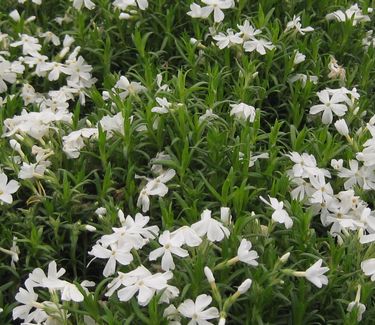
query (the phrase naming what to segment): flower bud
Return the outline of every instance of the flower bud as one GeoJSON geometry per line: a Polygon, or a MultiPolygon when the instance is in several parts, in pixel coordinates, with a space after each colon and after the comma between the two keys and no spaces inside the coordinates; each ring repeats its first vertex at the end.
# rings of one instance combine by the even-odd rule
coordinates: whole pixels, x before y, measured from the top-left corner
{"type": "Polygon", "coordinates": [[[19,152],[21,150],[21,146],[19,142],[13,139],[12,138],[9,142],[10,145],[13,150],[19,152]]]}
{"type": "Polygon", "coordinates": [[[11,18],[15,21],[17,22],[20,21],[20,17],[21,18],[18,11],[16,9],[9,13],[10,18],[11,18]]]}
{"type": "Polygon", "coordinates": [[[290,256],[290,252],[287,252],[287,253],[280,257],[280,262],[282,263],[286,263],[288,260],[290,256]]]}
{"type": "Polygon", "coordinates": [[[247,279],[239,286],[238,291],[241,295],[242,294],[246,293],[250,288],[252,283],[252,280],[251,279],[247,279]]]}
{"type": "Polygon", "coordinates": [[[340,134],[344,136],[348,136],[349,134],[348,126],[347,125],[344,119],[340,119],[336,121],[334,125],[335,125],[335,127],[340,134]]]}
{"type": "Polygon", "coordinates": [[[221,207],[220,212],[220,217],[222,222],[227,225],[231,223],[231,219],[230,208],[228,207],[221,207]]]}
{"type": "Polygon", "coordinates": [[[226,321],[226,319],[222,317],[219,319],[218,325],[225,325],[226,321]]]}
{"type": "Polygon", "coordinates": [[[93,226],[89,225],[86,225],[84,226],[87,231],[91,232],[95,232],[96,230],[97,229],[93,226]]]}
{"type": "Polygon", "coordinates": [[[206,266],[204,269],[204,272],[207,279],[209,283],[214,283],[215,281],[215,279],[212,272],[210,268],[206,266]]]}

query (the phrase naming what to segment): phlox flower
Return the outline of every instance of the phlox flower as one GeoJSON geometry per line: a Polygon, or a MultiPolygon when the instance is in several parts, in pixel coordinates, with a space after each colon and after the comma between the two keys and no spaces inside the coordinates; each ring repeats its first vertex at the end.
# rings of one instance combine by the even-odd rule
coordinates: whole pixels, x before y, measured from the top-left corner
{"type": "Polygon", "coordinates": [[[284,32],[288,32],[290,30],[294,29],[299,33],[304,36],[306,32],[310,32],[315,31],[313,30],[315,29],[310,26],[302,28],[301,19],[299,16],[295,16],[294,14],[292,21],[289,21],[284,32]]]}
{"type": "Polygon", "coordinates": [[[354,26],[361,22],[366,22],[371,21],[370,17],[367,15],[363,14],[362,10],[358,7],[358,4],[354,4],[348,9],[345,12],[341,10],[338,10],[332,13],[327,14],[326,17],[327,20],[335,20],[339,22],[344,22],[348,20],[352,20],[352,22],[353,26],[354,26]]]}
{"type": "Polygon", "coordinates": [[[20,34],[21,40],[11,43],[10,46],[15,47],[22,46],[23,55],[25,55],[38,56],[41,49],[41,46],[38,39],[32,36],[25,34],[20,34]]]}
{"type": "Polygon", "coordinates": [[[144,10],[148,8],[148,0],[116,0],[113,2],[113,6],[123,11],[127,10],[129,6],[130,7],[133,7],[138,6],[140,10],[144,10]]]}
{"type": "Polygon", "coordinates": [[[259,54],[264,55],[266,54],[266,50],[271,50],[275,48],[275,47],[271,42],[264,39],[254,39],[244,42],[243,46],[245,51],[248,52],[250,52],[257,51],[259,54]]]}
{"type": "Polygon", "coordinates": [[[322,104],[315,105],[310,108],[310,114],[314,115],[319,113],[323,111],[322,120],[323,124],[331,124],[333,119],[333,113],[338,116],[344,116],[347,110],[347,106],[342,102],[345,102],[345,98],[342,94],[338,93],[331,95],[328,90],[323,90],[317,93],[317,94],[322,104]]]}
{"type": "Polygon", "coordinates": [[[208,18],[208,17],[211,13],[212,12],[209,7],[203,7],[203,8],[199,5],[195,3],[192,3],[190,6],[190,11],[186,13],[193,18],[204,18],[202,19],[208,18]]]}
{"type": "MultiPolygon", "coordinates": [[[[0,61],[0,93],[6,92],[8,88],[6,83],[5,82],[5,81],[11,84],[13,84],[16,82],[17,76],[16,72],[12,71],[12,63],[8,61],[4,60],[5,61],[0,61]]],[[[24,71],[22,70],[21,74],[24,71]]]]}
{"type": "Polygon", "coordinates": [[[256,111],[254,107],[250,105],[248,105],[244,103],[240,103],[238,104],[230,104],[231,109],[230,114],[231,116],[235,116],[240,119],[251,122],[254,122],[256,114],[256,111]]]}
{"type": "Polygon", "coordinates": [[[292,274],[299,277],[304,277],[309,281],[319,288],[320,288],[324,285],[328,284],[328,277],[323,274],[330,270],[329,269],[328,267],[321,267],[322,263],[322,259],[320,259],[305,271],[303,272],[298,272],[296,271],[292,274]]]}
{"type": "Polygon", "coordinates": [[[164,310],[163,315],[163,317],[167,319],[169,325],[181,325],[181,317],[177,309],[174,305],[170,305],[164,310]]]}
{"type": "Polygon", "coordinates": [[[95,4],[90,0],[73,0],[73,7],[78,10],[82,10],[81,9],[83,6],[90,10],[91,10],[95,8],[95,4]]]}
{"type": "Polygon", "coordinates": [[[57,269],[57,265],[55,261],[51,261],[48,266],[48,271],[46,276],[45,272],[41,268],[37,268],[33,270],[33,272],[29,274],[28,282],[34,287],[39,287],[46,288],[54,290],[61,290],[65,286],[65,281],[60,279],[61,276],[65,274],[66,270],[63,268],[57,269]]]}
{"type": "Polygon", "coordinates": [[[144,306],[148,304],[156,292],[165,289],[167,286],[167,281],[172,278],[171,272],[151,274],[144,266],[139,266],[138,268],[126,274],[128,275],[123,279],[122,284],[124,287],[117,292],[119,300],[122,301],[128,301],[138,292],[137,296],[139,305],[144,306]]]}
{"type": "Polygon", "coordinates": [[[256,36],[260,34],[261,34],[261,30],[257,29],[252,26],[248,20],[245,20],[243,25],[237,25],[240,31],[238,34],[242,37],[243,41],[246,41],[252,39],[256,39],[256,36]]]}
{"type": "Polygon", "coordinates": [[[129,214],[125,220],[122,210],[118,210],[118,217],[122,220],[123,218],[122,227],[112,227],[113,233],[111,234],[102,236],[100,240],[101,246],[107,247],[112,244],[117,243],[120,247],[124,245],[128,247],[136,249],[141,249],[149,239],[154,239],[157,235],[160,229],[156,226],[150,226],[146,227],[147,223],[149,222],[150,218],[139,213],[136,214],[134,220],[129,214]]]}
{"type": "Polygon", "coordinates": [[[129,265],[133,260],[133,256],[130,252],[131,246],[123,245],[119,246],[115,243],[110,245],[110,249],[104,247],[99,244],[94,245],[92,249],[88,254],[94,256],[94,258],[108,259],[105,267],[103,271],[103,276],[107,277],[115,273],[116,269],[116,261],[123,265],[129,265]]]}
{"type": "Polygon", "coordinates": [[[213,324],[207,320],[218,318],[219,316],[219,312],[216,307],[212,307],[205,309],[212,303],[212,298],[206,294],[202,294],[197,297],[195,301],[189,299],[184,301],[178,308],[178,310],[183,316],[191,319],[188,324],[193,325],[197,324],[200,325],[206,325],[213,324]]]}
{"type": "Polygon", "coordinates": [[[156,106],[151,109],[151,112],[162,114],[165,114],[169,112],[169,108],[171,107],[172,103],[169,102],[165,97],[161,98],[160,97],[156,97],[156,101],[159,105],[160,106],[156,106]]]}
{"type": "Polygon", "coordinates": [[[150,252],[149,257],[149,261],[153,261],[162,256],[161,264],[161,268],[165,271],[174,270],[175,266],[173,259],[172,254],[181,257],[185,257],[189,256],[188,251],[181,248],[184,241],[183,237],[176,236],[172,236],[168,230],[162,233],[159,238],[159,243],[163,246],[150,252]]]}
{"type": "MultiPolygon", "coordinates": [[[[18,318],[22,319],[25,321],[30,322],[35,318],[40,318],[41,315],[38,315],[38,311],[42,313],[42,310],[35,309],[32,313],[31,310],[34,309],[38,299],[38,295],[34,291],[33,287],[26,285],[26,289],[21,287],[18,292],[15,296],[15,300],[22,305],[14,307],[12,312],[12,316],[15,321],[18,318]]],[[[43,317],[46,314],[43,312],[43,317]]]]}
{"type": "Polygon", "coordinates": [[[320,259],[305,271],[305,275],[306,279],[313,283],[315,285],[319,288],[320,288],[328,283],[328,278],[323,274],[330,270],[329,269],[328,267],[321,267],[322,263],[322,259],[320,259]]]}
{"type": "Polygon", "coordinates": [[[173,237],[178,237],[182,239],[184,244],[190,247],[194,247],[199,246],[202,242],[202,240],[198,235],[191,227],[187,226],[183,226],[171,233],[172,238],[173,237]]]}
{"type": "Polygon", "coordinates": [[[290,217],[288,213],[284,208],[283,206],[283,202],[278,201],[277,199],[269,196],[268,195],[270,202],[266,201],[263,197],[260,196],[260,199],[265,203],[271,207],[274,211],[272,215],[272,220],[276,222],[284,224],[287,229],[291,228],[293,225],[293,221],[290,217]]]}
{"type": "Polygon", "coordinates": [[[213,11],[214,17],[214,21],[217,23],[223,21],[223,20],[225,16],[223,10],[224,9],[228,9],[234,7],[234,1],[232,0],[201,0],[206,6],[202,8],[202,12],[206,15],[207,11],[209,16],[213,11]]]}
{"type": "Polygon", "coordinates": [[[315,192],[311,195],[310,202],[313,203],[320,203],[318,204],[325,202],[325,203],[330,201],[334,195],[332,187],[330,183],[326,183],[324,175],[319,174],[315,177],[310,177],[310,181],[311,185],[315,188],[315,192]]]}
{"type": "MultiPolygon", "coordinates": [[[[85,299],[83,295],[75,284],[65,281],[65,284],[63,290],[62,288],[61,299],[63,301],[70,301],[81,302],[85,299]]],[[[79,285],[88,293],[87,287],[91,287],[95,286],[95,282],[85,280],[79,285]]]]}
{"type": "Polygon", "coordinates": [[[213,37],[214,40],[217,41],[217,46],[221,49],[228,47],[228,48],[234,46],[238,44],[242,44],[243,43],[243,39],[241,38],[239,33],[234,33],[233,29],[228,29],[226,34],[221,32],[213,37]]]}
{"type": "Polygon", "coordinates": [[[211,211],[207,209],[202,212],[201,216],[201,220],[193,224],[191,227],[200,237],[207,235],[208,240],[212,242],[218,241],[222,241],[225,237],[229,237],[230,232],[222,223],[212,218],[211,217],[211,211]]]}
{"type": "Polygon", "coordinates": [[[258,261],[255,260],[259,258],[258,254],[255,250],[251,250],[252,246],[251,242],[245,239],[242,239],[239,247],[237,251],[237,256],[238,260],[245,263],[249,265],[256,266],[258,265],[258,261]]]}
{"type": "Polygon", "coordinates": [[[11,204],[13,201],[12,193],[13,194],[18,190],[20,186],[18,182],[14,180],[10,180],[8,183],[8,178],[5,173],[1,172],[0,173],[0,201],[5,202],[3,203],[11,204]]]}
{"type": "Polygon", "coordinates": [[[361,264],[361,268],[363,272],[364,272],[366,276],[371,276],[371,281],[375,281],[375,258],[369,258],[371,259],[364,260],[361,264]]]}
{"type": "Polygon", "coordinates": [[[150,202],[149,196],[155,196],[164,197],[168,191],[168,187],[164,184],[169,181],[175,176],[176,172],[172,169],[168,169],[168,170],[164,172],[154,179],[148,179],[148,181],[144,188],[142,189],[137,201],[137,207],[142,208],[142,211],[145,212],[149,210],[150,202]]]}

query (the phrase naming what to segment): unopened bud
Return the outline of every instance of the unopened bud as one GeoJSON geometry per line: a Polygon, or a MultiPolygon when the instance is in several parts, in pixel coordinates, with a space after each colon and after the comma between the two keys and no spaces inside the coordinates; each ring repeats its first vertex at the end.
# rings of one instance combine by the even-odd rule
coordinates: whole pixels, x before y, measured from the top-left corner
{"type": "Polygon", "coordinates": [[[290,252],[287,252],[287,253],[280,257],[280,262],[283,263],[287,262],[290,256],[290,252]]]}
{"type": "Polygon", "coordinates": [[[238,291],[241,295],[242,294],[246,293],[250,288],[252,283],[252,280],[251,279],[247,279],[239,286],[238,291]]]}
{"type": "Polygon", "coordinates": [[[96,230],[96,228],[94,226],[90,225],[85,225],[85,229],[90,232],[95,232],[96,230]]]}
{"type": "Polygon", "coordinates": [[[228,207],[221,207],[220,212],[220,217],[222,222],[227,225],[231,223],[231,217],[230,208],[228,207]]]}
{"type": "Polygon", "coordinates": [[[340,134],[344,136],[348,136],[349,134],[348,126],[347,125],[344,119],[340,119],[336,121],[334,125],[337,130],[340,134]]]}
{"type": "Polygon", "coordinates": [[[206,266],[204,269],[204,272],[207,279],[209,283],[214,283],[215,281],[215,279],[212,272],[210,268],[206,266]]]}

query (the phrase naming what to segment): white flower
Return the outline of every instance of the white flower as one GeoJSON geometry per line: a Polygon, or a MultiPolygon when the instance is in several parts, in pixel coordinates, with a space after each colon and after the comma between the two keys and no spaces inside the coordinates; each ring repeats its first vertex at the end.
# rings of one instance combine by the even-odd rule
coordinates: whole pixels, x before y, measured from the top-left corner
{"type": "Polygon", "coordinates": [[[245,239],[242,239],[241,243],[237,251],[237,256],[239,260],[240,261],[253,266],[257,266],[258,264],[259,263],[255,260],[259,257],[257,252],[253,250],[251,250],[252,245],[251,242],[245,239]]]}
{"type": "Polygon", "coordinates": [[[217,45],[219,49],[223,49],[227,47],[231,47],[237,44],[241,44],[243,43],[243,39],[241,38],[239,33],[234,33],[233,29],[228,29],[226,34],[225,34],[221,32],[213,37],[214,40],[217,41],[217,45]]]}
{"type": "Polygon", "coordinates": [[[305,35],[306,32],[310,32],[314,30],[315,29],[310,26],[302,28],[301,19],[299,16],[297,18],[294,14],[292,21],[288,22],[286,27],[285,32],[294,29],[302,35],[305,35]]]}
{"type": "Polygon", "coordinates": [[[167,282],[172,276],[171,272],[151,274],[144,266],[140,266],[133,271],[129,272],[122,282],[125,287],[118,291],[118,297],[120,301],[129,301],[138,291],[138,296],[137,296],[139,305],[144,306],[148,304],[156,292],[165,289],[167,286],[167,282]]]}
{"type": "Polygon", "coordinates": [[[224,240],[224,237],[229,237],[230,232],[227,228],[222,225],[222,223],[212,218],[211,217],[211,211],[207,209],[202,212],[201,216],[201,220],[193,224],[191,227],[200,237],[207,235],[208,240],[212,242],[224,240]]]}
{"type": "Polygon", "coordinates": [[[354,4],[348,9],[344,12],[342,10],[338,10],[332,13],[326,15],[326,19],[329,20],[335,20],[339,22],[344,22],[348,20],[352,20],[353,27],[354,26],[358,24],[356,23],[362,22],[366,22],[371,21],[370,17],[368,15],[364,15],[362,11],[358,6],[358,4],[354,4]]]}
{"type": "Polygon", "coordinates": [[[361,264],[361,268],[363,272],[364,272],[366,276],[371,276],[371,281],[375,281],[375,258],[369,258],[371,259],[364,260],[361,264]]]}
{"type": "Polygon", "coordinates": [[[118,245],[114,243],[110,245],[110,249],[104,247],[99,244],[94,245],[92,250],[87,254],[92,255],[96,258],[108,259],[105,267],[103,271],[103,276],[107,277],[115,273],[116,267],[116,261],[123,265],[129,265],[133,260],[133,256],[130,252],[131,246],[123,245],[118,246],[118,245]]]}
{"type": "Polygon", "coordinates": [[[156,97],[156,99],[157,103],[161,106],[156,106],[151,109],[151,112],[162,114],[165,114],[169,112],[169,108],[170,108],[172,104],[164,97],[162,98],[156,97]]]}
{"type": "Polygon", "coordinates": [[[352,312],[353,308],[355,310],[357,310],[357,320],[359,323],[362,319],[362,316],[365,311],[366,311],[366,307],[364,304],[360,303],[361,287],[361,285],[358,285],[358,287],[355,300],[349,303],[348,308],[347,306],[347,311],[352,312]]]}
{"type": "Polygon", "coordinates": [[[83,6],[90,10],[91,10],[95,8],[95,4],[90,0],[73,0],[73,6],[75,9],[80,10],[82,7],[83,6]]]}
{"type": "Polygon", "coordinates": [[[30,163],[23,162],[23,164],[18,175],[19,179],[23,179],[42,178],[47,168],[48,165],[49,167],[49,162],[47,161],[41,161],[43,162],[28,164],[30,163]]]}
{"type": "Polygon", "coordinates": [[[103,218],[104,214],[105,216],[107,212],[107,209],[104,207],[100,207],[95,210],[95,214],[100,218],[103,218]]]}
{"type": "Polygon", "coordinates": [[[309,76],[305,74],[301,74],[299,73],[289,78],[288,80],[290,83],[294,83],[298,81],[300,81],[301,82],[303,89],[306,85],[307,81],[308,81],[314,84],[317,84],[318,80],[318,77],[316,76],[309,76]]]}
{"type": "Polygon", "coordinates": [[[252,26],[248,20],[245,20],[244,24],[242,25],[237,25],[238,29],[239,27],[240,33],[239,33],[242,37],[243,41],[246,41],[252,39],[256,39],[256,36],[260,34],[262,30],[256,29],[252,26]]]}
{"type": "Polygon", "coordinates": [[[269,159],[269,153],[262,153],[258,155],[253,155],[251,152],[250,154],[249,167],[250,167],[254,166],[256,161],[260,159],[269,159]]]}
{"type": "Polygon", "coordinates": [[[30,36],[26,34],[22,34],[20,35],[21,39],[22,40],[11,43],[10,46],[15,47],[22,46],[23,51],[23,55],[25,55],[38,56],[41,49],[41,44],[40,46],[39,41],[37,38],[30,36]]]}
{"type": "Polygon", "coordinates": [[[133,248],[136,249],[141,249],[149,239],[154,239],[157,235],[160,229],[156,226],[145,227],[148,222],[149,222],[150,218],[139,213],[136,214],[134,220],[129,214],[125,220],[122,210],[118,210],[118,216],[122,224],[122,227],[112,227],[114,233],[107,235],[102,236],[100,242],[102,246],[107,247],[112,244],[116,243],[121,246],[131,247],[129,250],[133,248]]]}
{"type": "Polygon", "coordinates": [[[15,268],[15,262],[16,264],[19,260],[19,255],[20,251],[18,246],[17,245],[17,237],[13,237],[13,240],[12,245],[9,250],[4,248],[0,247],[0,252],[4,253],[11,256],[11,267],[14,268],[15,268]]]}
{"type": "Polygon", "coordinates": [[[197,296],[195,302],[190,299],[184,301],[178,308],[178,310],[183,316],[191,319],[188,324],[193,325],[197,324],[200,325],[208,325],[213,323],[206,321],[212,319],[219,317],[219,312],[216,307],[211,307],[205,310],[206,307],[209,306],[212,301],[211,297],[205,294],[197,296]]]}
{"type": "MultiPolygon", "coordinates": [[[[83,295],[75,284],[65,281],[65,285],[62,291],[61,298],[61,300],[66,301],[70,301],[81,302],[85,299],[83,295]]],[[[87,281],[86,280],[81,283],[81,287],[87,292],[89,291],[85,288],[95,286],[95,282],[87,281]]]]}
{"type": "Polygon", "coordinates": [[[324,175],[320,174],[314,177],[310,177],[310,182],[312,186],[313,186],[315,190],[312,194],[310,198],[310,202],[313,203],[319,203],[317,204],[325,203],[329,202],[332,198],[334,193],[332,187],[330,183],[326,183],[324,175]]]}
{"type": "Polygon", "coordinates": [[[33,316],[29,316],[31,309],[33,309],[36,302],[38,298],[38,295],[34,292],[33,288],[27,285],[26,284],[26,289],[22,288],[21,287],[15,297],[16,301],[23,304],[14,308],[13,307],[12,316],[15,321],[18,318],[25,320],[30,318],[33,319],[33,316]]]}
{"type": "Polygon", "coordinates": [[[159,243],[163,246],[152,251],[149,256],[149,261],[153,261],[163,255],[161,263],[161,268],[165,271],[174,270],[175,266],[173,259],[172,254],[176,255],[180,257],[185,257],[189,256],[188,251],[181,248],[184,240],[182,237],[176,236],[171,236],[170,231],[164,231],[162,235],[160,235],[159,239],[159,243]]]}
{"type": "Polygon", "coordinates": [[[66,281],[60,279],[61,276],[65,274],[65,269],[63,268],[57,271],[57,265],[55,261],[51,261],[48,266],[47,276],[42,269],[38,268],[34,269],[32,273],[30,273],[28,279],[33,287],[41,287],[50,289],[55,290],[61,290],[64,286],[66,281]]]}
{"type": "Polygon", "coordinates": [[[366,310],[366,306],[363,304],[359,302],[358,302],[353,301],[348,304],[347,311],[351,312],[356,309],[357,309],[357,321],[359,322],[362,320],[362,316],[363,314],[366,310]]]}
{"type": "Polygon", "coordinates": [[[238,104],[230,104],[230,106],[232,109],[230,113],[231,116],[234,115],[238,118],[246,121],[247,120],[250,122],[254,122],[256,114],[255,108],[253,106],[245,104],[246,103],[240,103],[238,104]]]}
{"type": "Polygon", "coordinates": [[[203,8],[197,4],[196,3],[192,3],[190,6],[190,11],[186,14],[194,18],[207,18],[210,14],[212,12],[209,7],[205,7],[203,8]]]}
{"type": "Polygon", "coordinates": [[[182,238],[183,242],[183,244],[185,244],[190,247],[194,247],[199,246],[202,242],[202,240],[198,235],[191,227],[187,226],[183,226],[171,233],[172,238],[173,237],[178,237],[182,238]]]}
{"type": "Polygon", "coordinates": [[[119,80],[117,82],[112,90],[112,91],[116,91],[118,89],[123,91],[119,93],[120,99],[124,99],[130,95],[138,94],[145,91],[147,89],[143,86],[142,86],[140,82],[130,82],[127,77],[123,76],[121,76],[119,80]]]}
{"type": "Polygon", "coordinates": [[[219,116],[214,113],[212,109],[207,109],[204,114],[199,117],[199,123],[203,123],[202,122],[207,120],[208,121],[212,120],[219,117],[219,116]]]}
{"type": "Polygon", "coordinates": [[[329,269],[328,267],[321,267],[322,263],[322,259],[320,259],[310,267],[304,272],[294,272],[294,275],[299,276],[305,277],[305,278],[319,288],[320,288],[324,285],[328,284],[328,277],[323,274],[330,270],[329,269]]]}
{"type": "Polygon", "coordinates": [[[5,173],[1,172],[0,173],[0,201],[10,204],[13,202],[12,194],[13,194],[17,191],[19,187],[19,183],[17,181],[13,180],[12,180],[8,182],[8,178],[5,173]]]}
{"type": "Polygon", "coordinates": [[[323,90],[317,93],[317,94],[322,104],[315,105],[310,108],[310,114],[317,114],[323,111],[322,120],[323,124],[332,124],[333,116],[332,112],[341,117],[345,114],[347,110],[347,106],[343,103],[345,100],[345,95],[338,93],[336,93],[331,96],[329,90],[323,90]]]}
{"type": "Polygon", "coordinates": [[[222,10],[223,9],[228,9],[234,6],[234,1],[232,0],[202,0],[203,3],[207,5],[201,9],[205,16],[207,11],[208,12],[207,16],[213,12],[214,14],[214,20],[216,23],[221,22],[224,18],[225,16],[222,10]]]}
{"type": "Polygon", "coordinates": [[[248,52],[253,52],[255,49],[259,54],[264,55],[266,54],[266,49],[271,50],[275,48],[275,47],[271,42],[264,39],[255,39],[251,40],[244,42],[243,46],[245,51],[248,52]]]}
{"type": "Polygon", "coordinates": [[[181,325],[181,318],[178,311],[174,305],[170,305],[164,310],[163,315],[163,317],[168,319],[168,325],[181,325]]]}
{"type": "Polygon", "coordinates": [[[306,57],[306,56],[298,51],[296,51],[294,57],[293,64],[296,65],[304,61],[305,61],[306,57]]]}
{"type": "Polygon", "coordinates": [[[149,204],[150,204],[148,196],[155,196],[164,197],[168,192],[168,187],[164,184],[169,181],[175,176],[176,172],[172,169],[168,169],[168,170],[164,172],[160,175],[154,179],[149,179],[145,187],[143,188],[137,201],[137,206],[142,208],[142,211],[145,212],[149,210],[149,204]]]}
{"type": "Polygon", "coordinates": [[[290,217],[286,210],[283,207],[283,202],[280,202],[275,198],[269,196],[269,198],[270,202],[266,201],[263,197],[260,196],[260,199],[265,203],[270,206],[274,209],[274,211],[272,215],[272,220],[276,222],[284,224],[287,229],[291,228],[293,225],[293,221],[290,217]]]}

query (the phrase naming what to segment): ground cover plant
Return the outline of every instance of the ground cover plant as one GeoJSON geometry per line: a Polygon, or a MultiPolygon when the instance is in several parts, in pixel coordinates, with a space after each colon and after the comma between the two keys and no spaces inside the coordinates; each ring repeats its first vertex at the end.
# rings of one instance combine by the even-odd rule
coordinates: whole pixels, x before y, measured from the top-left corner
{"type": "Polygon", "coordinates": [[[375,320],[375,206],[375,51],[373,1],[319,0],[204,0],[188,1],[158,0],[1,0],[0,15],[0,280],[0,324],[201,324],[373,324],[375,320]]]}

